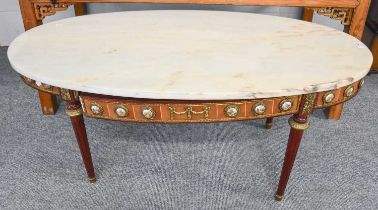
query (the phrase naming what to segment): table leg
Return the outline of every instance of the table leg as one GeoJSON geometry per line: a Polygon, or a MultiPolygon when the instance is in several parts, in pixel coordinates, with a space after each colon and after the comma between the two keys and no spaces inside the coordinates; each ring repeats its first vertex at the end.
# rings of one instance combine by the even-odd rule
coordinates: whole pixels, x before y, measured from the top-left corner
{"type": "Polygon", "coordinates": [[[69,91],[71,100],[67,102],[66,113],[70,118],[74,131],[80,150],[81,154],[87,173],[89,180],[91,183],[95,183],[96,179],[94,171],[90,149],[87,137],[82,111],[79,101],[75,99],[75,97],[72,91],[69,91]]]}
{"type": "Polygon", "coordinates": [[[56,113],[58,106],[57,100],[55,95],[41,91],[37,91],[39,92],[40,103],[42,111],[44,115],[53,115],[56,113]]]}
{"type": "Polygon", "coordinates": [[[345,103],[342,103],[335,105],[328,108],[328,119],[337,120],[339,120],[341,117],[342,112],[344,104],[345,103]]]}
{"type": "Polygon", "coordinates": [[[74,6],[75,16],[81,16],[86,14],[87,13],[86,11],[86,7],[85,3],[76,3],[74,6]]]}
{"type": "Polygon", "coordinates": [[[304,131],[309,125],[307,118],[307,115],[301,116],[300,114],[296,114],[291,118],[289,119],[289,123],[291,127],[289,138],[287,146],[286,152],[282,169],[279,183],[275,198],[277,201],[281,201],[283,198],[285,190],[286,187],[290,176],[291,171],[293,167],[296,156],[302,137],[304,131]]]}
{"type": "Polygon", "coordinates": [[[308,8],[306,6],[303,10],[303,20],[305,21],[312,22],[314,13],[314,10],[312,8],[308,8]]]}
{"type": "Polygon", "coordinates": [[[270,117],[266,119],[266,121],[265,125],[266,129],[271,129],[273,124],[273,117],[270,117]]]}
{"type": "MultiPolygon", "coordinates": [[[[42,24],[42,21],[37,19],[36,16],[34,6],[32,1],[30,0],[19,0],[20,11],[21,11],[23,21],[25,30],[28,30],[42,24]]],[[[58,104],[56,100],[56,96],[53,95],[45,92],[39,91],[40,104],[41,104],[43,114],[48,115],[53,115],[55,114],[58,107],[58,104]]]]}

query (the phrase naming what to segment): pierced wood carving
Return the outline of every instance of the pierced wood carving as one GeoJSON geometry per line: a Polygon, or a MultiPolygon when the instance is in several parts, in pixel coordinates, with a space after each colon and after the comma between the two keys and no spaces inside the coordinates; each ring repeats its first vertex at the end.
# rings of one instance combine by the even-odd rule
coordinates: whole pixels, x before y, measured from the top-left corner
{"type": "Polygon", "coordinates": [[[55,14],[56,12],[61,11],[63,11],[69,8],[68,7],[72,5],[73,4],[63,3],[58,3],[54,4],[50,3],[34,3],[35,14],[37,19],[39,20],[43,20],[46,16],[50,16],[55,14]]]}
{"type": "Polygon", "coordinates": [[[320,15],[326,16],[332,18],[330,19],[340,20],[342,25],[350,25],[351,23],[352,18],[353,14],[353,9],[343,8],[337,8],[327,7],[325,8],[313,8],[314,12],[315,12],[320,15]]]}

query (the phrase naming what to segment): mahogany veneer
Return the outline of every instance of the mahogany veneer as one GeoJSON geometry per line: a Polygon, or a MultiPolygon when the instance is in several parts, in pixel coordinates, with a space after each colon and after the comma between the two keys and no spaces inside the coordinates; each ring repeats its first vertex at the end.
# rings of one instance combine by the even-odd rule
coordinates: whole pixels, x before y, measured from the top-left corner
{"type": "MultiPolygon", "coordinates": [[[[86,93],[80,93],[79,97],[84,112],[86,116],[90,117],[108,119],[120,121],[145,122],[176,123],[214,122],[259,119],[264,118],[268,118],[285,115],[294,114],[299,111],[299,105],[303,99],[303,95],[261,99],[237,100],[211,101],[169,100],[137,99],[117,97],[86,93]],[[236,117],[230,117],[225,114],[225,109],[231,105],[237,106],[240,111],[236,117]],[[150,119],[146,119],[141,113],[142,107],[151,107],[155,112],[155,116],[150,119]],[[262,114],[256,114],[253,109],[255,105],[260,103],[266,105],[266,111],[262,114]],[[280,103],[285,100],[292,100],[292,107],[286,111],[280,110],[280,103]],[[117,106],[124,106],[128,111],[127,116],[123,117],[118,116],[115,110],[117,106]],[[98,114],[91,111],[91,105],[96,105],[102,109],[102,113],[98,114]],[[171,111],[169,107],[174,108],[175,112],[184,112],[186,113],[176,114],[171,111]],[[205,117],[204,109],[208,106],[208,117],[205,117]],[[189,119],[188,115],[190,106],[193,111],[189,119]],[[194,114],[194,112],[202,112],[198,114],[194,114]]],[[[342,103],[348,100],[358,93],[358,91],[364,81],[361,80],[350,85],[333,90],[316,93],[314,107],[315,109],[324,108],[342,103]],[[325,95],[334,93],[334,98],[329,102],[325,102],[325,95]],[[354,89],[347,97],[345,93],[348,88],[354,89]]],[[[36,84],[35,81],[22,76],[24,82],[30,86],[42,92],[46,92],[56,95],[60,94],[59,88],[43,84],[36,84]]]]}

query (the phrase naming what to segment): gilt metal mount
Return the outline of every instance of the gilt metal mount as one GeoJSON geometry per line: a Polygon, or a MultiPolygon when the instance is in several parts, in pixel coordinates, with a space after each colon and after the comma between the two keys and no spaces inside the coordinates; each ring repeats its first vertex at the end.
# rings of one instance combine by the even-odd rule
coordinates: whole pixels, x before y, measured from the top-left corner
{"type": "Polygon", "coordinates": [[[38,20],[43,20],[46,16],[50,16],[56,14],[56,12],[61,11],[67,10],[72,4],[67,3],[63,3],[53,2],[51,3],[34,3],[34,8],[37,21],[38,20]]]}

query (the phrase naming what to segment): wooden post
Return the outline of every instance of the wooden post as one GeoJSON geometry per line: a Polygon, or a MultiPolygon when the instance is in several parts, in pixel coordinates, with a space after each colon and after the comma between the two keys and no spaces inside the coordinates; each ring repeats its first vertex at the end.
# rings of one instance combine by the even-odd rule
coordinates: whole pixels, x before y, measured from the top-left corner
{"type": "Polygon", "coordinates": [[[314,103],[316,94],[309,94],[304,96],[304,100],[301,103],[299,112],[289,119],[289,123],[291,127],[286,151],[285,156],[278,187],[275,197],[276,201],[280,201],[283,199],[285,190],[292,170],[295,160],[296,156],[302,137],[304,130],[309,127],[308,115],[312,113],[314,103]]]}
{"type": "MultiPolygon", "coordinates": [[[[371,0],[361,0],[358,6],[355,8],[354,13],[350,27],[344,27],[344,31],[347,32],[349,31],[349,34],[361,40],[362,38],[365,26],[366,19],[368,14],[369,7],[371,0]]],[[[328,110],[328,119],[339,120],[341,117],[344,104],[345,103],[342,103],[337,105],[329,107],[328,110]]],[[[312,21],[313,17],[313,10],[309,8],[304,8],[303,19],[304,20],[308,21],[312,21]]]]}
{"type": "Polygon", "coordinates": [[[58,104],[56,96],[52,94],[46,92],[40,91],[38,91],[39,95],[40,103],[43,114],[48,115],[53,115],[56,113],[58,106],[58,104]]]}
{"type": "MultiPolygon", "coordinates": [[[[362,39],[365,27],[365,24],[367,17],[371,0],[360,0],[360,1],[359,5],[355,8],[353,16],[350,27],[349,28],[349,34],[355,37],[360,40],[362,39]]],[[[344,103],[342,103],[328,108],[328,119],[331,119],[336,120],[340,119],[342,112],[344,103]]]]}
{"type": "MultiPolygon", "coordinates": [[[[30,0],[19,0],[19,3],[22,16],[25,30],[28,30],[42,24],[42,21],[38,20],[37,20],[34,9],[33,4],[30,0]]],[[[39,91],[39,94],[40,102],[43,114],[47,115],[51,115],[55,114],[58,107],[58,104],[55,96],[49,93],[39,91]]]]}
{"type": "Polygon", "coordinates": [[[87,11],[86,12],[86,7],[85,3],[77,3],[74,5],[75,15],[76,16],[80,16],[85,15],[87,11]]]}
{"type": "Polygon", "coordinates": [[[314,11],[313,10],[313,9],[305,7],[303,11],[303,20],[305,21],[312,22],[313,18],[314,11]]]}
{"type": "Polygon", "coordinates": [[[365,27],[365,25],[369,9],[371,1],[372,0],[360,0],[360,1],[359,5],[355,8],[349,31],[349,34],[355,37],[360,40],[362,40],[363,35],[365,27]]]}
{"type": "Polygon", "coordinates": [[[344,105],[344,103],[340,103],[340,104],[335,105],[328,108],[328,119],[337,120],[339,120],[341,117],[344,105]]]}
{"type": "Polygon", "coordinates": [[[73,92],[74,91],[68,91],[69,98],[65,98],[67,101],[66,114],[70,117],[73,128],[80,150],[81,154],[86,170],[89,180],[91,183],[95,183],[96,181],[95,173],[90,150],[89,143],[87,137],[86,130],[82,113],[82,109],[80,103],[77,98],[73,92]]]}
{"type": "Polygon", "coordinates": [[[273,124],[273,117],[270,117],[266,119],[266,121],[265,125],[266,129],[271,129],[273,124]]]}

